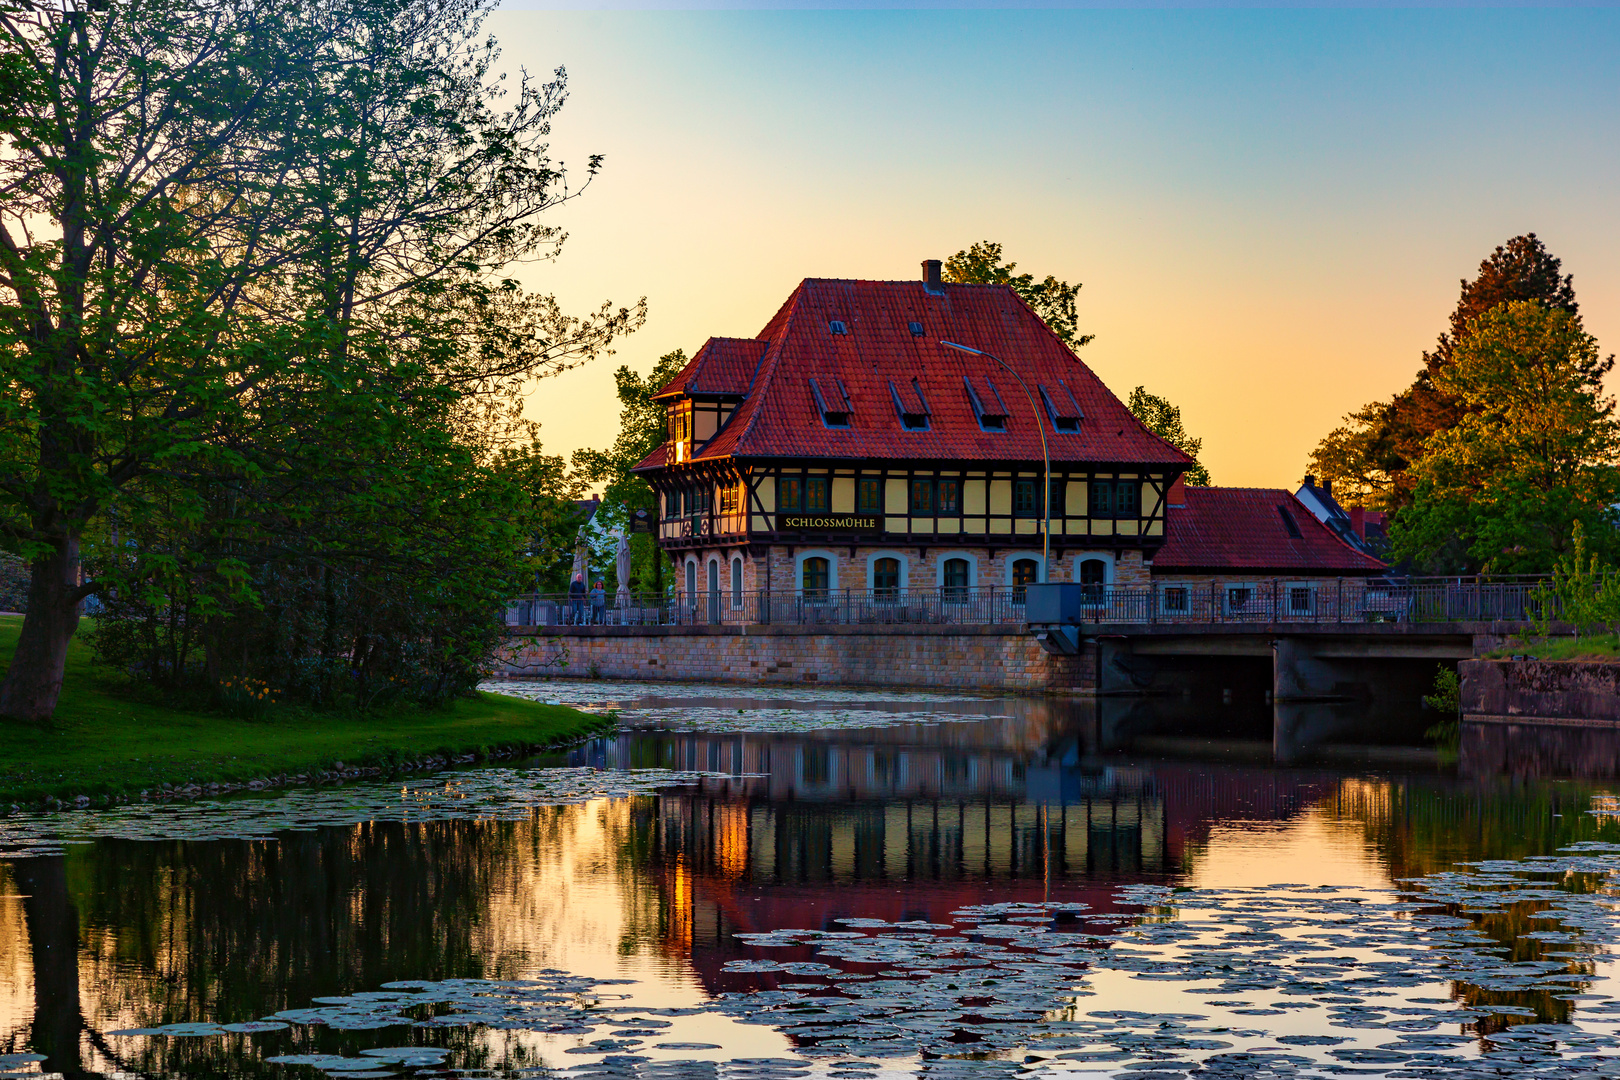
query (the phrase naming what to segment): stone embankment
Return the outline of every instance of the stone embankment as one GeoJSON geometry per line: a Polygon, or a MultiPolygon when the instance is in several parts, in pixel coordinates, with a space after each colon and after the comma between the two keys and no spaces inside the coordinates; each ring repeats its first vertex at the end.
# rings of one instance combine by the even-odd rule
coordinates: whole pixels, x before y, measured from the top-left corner
{"type": "Polygon", "coordinates": [[[1567,776],[1593,778],[1620,777],[1620,662],[1527,660],[1469,660],[1459,664],[1462,724],[1460,755],[1463,772],[1473,775],[1567,776]]]}
{"type": "Polygon", "coordinates": [[[497,677],[577,677],[666,681],[707,681],[752,684],[817,684],[1022,692],[1072,691],[1095,687],[1095,652],[1088,650],[1080,656],[1049,655],[1023,627],[931,625],[872,628],[853,626],[749,626],[618,627],[515,627],[497,677]]]}
{"type": "Polygon", "coordinates": [[[1461,710],[1465,720],[1493,723],[1572,725],[1592,722],[1606,727],[1620,724],[1620,662],[1546,661],[1528,660],[1473,660],[1459,664],[1462,692],[1461,710]]]}

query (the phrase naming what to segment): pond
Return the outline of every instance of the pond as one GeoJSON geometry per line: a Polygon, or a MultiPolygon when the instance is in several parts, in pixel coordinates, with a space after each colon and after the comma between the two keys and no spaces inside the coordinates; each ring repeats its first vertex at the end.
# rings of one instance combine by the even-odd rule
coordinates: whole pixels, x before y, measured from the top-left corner
{"type": "Polygon", "coordinates": [[[367,1077],[634,1077],[1103,1076],[1158,1080],[1193,1076],[1620,1077],[1620,998],[1612,950],[1620,928],[1620,799],[1606,782],[1456,776],[1425,750],[1400,746],[1281,756],[1272,712],[1240,706],[1206,721],[1076,700],[787,688],[764,695],[724,687],[570,683],[504,684],[500,690],[620,713],[620,731],[548,760],[217,801],[0,818],[0,1075],[367,1077]]]}

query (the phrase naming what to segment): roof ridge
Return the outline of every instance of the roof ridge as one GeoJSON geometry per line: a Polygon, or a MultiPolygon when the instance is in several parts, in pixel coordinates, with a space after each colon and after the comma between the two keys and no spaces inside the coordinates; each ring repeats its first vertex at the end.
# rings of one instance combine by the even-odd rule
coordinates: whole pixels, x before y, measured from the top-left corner
{"type": "MultiPolygon", "coordinates": [[[[760,406],[773,379],[785,343],[781,334],[773,338],[755,339],[767,341],[767,345],[760,358],[745,406],[748,412],[744,425],[732,440],[731,456],[736,456],[751,432],[760,414],[760,406]]],[[[762,330],[762,334],[779,324],[784,327],[789,324],[806,291],[806,283],[811,279],[804,279],[762,330]]]]}

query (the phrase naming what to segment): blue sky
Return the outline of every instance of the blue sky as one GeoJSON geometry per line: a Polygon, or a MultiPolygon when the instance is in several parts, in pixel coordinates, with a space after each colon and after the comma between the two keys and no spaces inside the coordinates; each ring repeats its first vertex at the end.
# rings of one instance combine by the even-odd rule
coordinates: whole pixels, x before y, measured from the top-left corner
{"type": "Polygon", "coordinates": [[[577,308],[647,295],[652,316],[614,359],[547,382],[530,407],[553,451],[607,443],[617,425],[610,370],[622,361],[642,370],[673,347],[694,352],[708,335],[753,335],[803,276],[913,277],[920,261],[994,238],[1026,269],[1082,282],[1082,326],[1099,335],[1084,357],[1121,397],[1139,383],[1179,403],[1219,484],[1280,485],[1299,479],[1307,452],[1344,412],[1405,386],[1455,303],[1458,281],[1510,235],[1535,230],[1574,275],[1588,327],[1608,351],[1620,337],[1620,183],[1620,18],[1613,9],[1243,10],[538,11],[506,8],[490,19],[509,65],[540,72],[567,65],[572,97],[556,123],[554,147],[566,161],[604,152],[608,169],[585,196],[556,215],[571,236],[560,262],[525,268],[522,277],[577,308]]]}

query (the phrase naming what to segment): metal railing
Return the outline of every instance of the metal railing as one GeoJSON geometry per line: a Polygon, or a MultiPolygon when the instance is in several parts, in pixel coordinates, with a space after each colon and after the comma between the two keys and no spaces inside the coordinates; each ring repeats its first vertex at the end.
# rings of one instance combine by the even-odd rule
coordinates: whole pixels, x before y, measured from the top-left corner
{"type": "MultiPolygon", "coordinates": [[[[1074,622],[1104,624],[1149,624],[1530,622],[1554,601],[1544,579],[1378,578],[1159,581],[1151,586],[1080,586],[1078,603],[1065,615],[1074,622]]],[[[733,590],[636,594],[623,604],[610,593],[600,605],[563,594],[530,594],[509,602],[505,618],[507,625],[542,626],[604,625],[623,626],[777,625],[1017,625],[1029,622],[1025,588],[1018,586],[919,589],[733,590]]]]}

